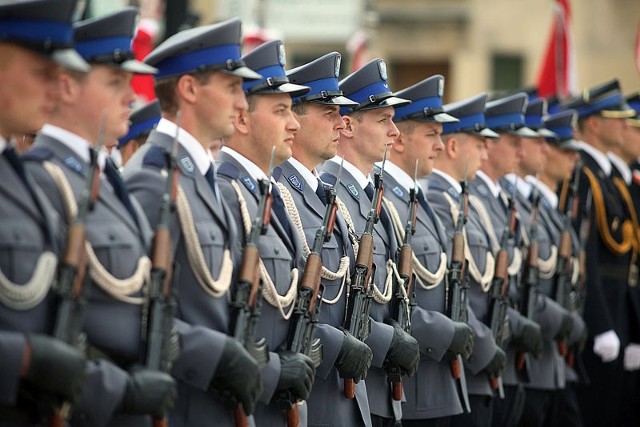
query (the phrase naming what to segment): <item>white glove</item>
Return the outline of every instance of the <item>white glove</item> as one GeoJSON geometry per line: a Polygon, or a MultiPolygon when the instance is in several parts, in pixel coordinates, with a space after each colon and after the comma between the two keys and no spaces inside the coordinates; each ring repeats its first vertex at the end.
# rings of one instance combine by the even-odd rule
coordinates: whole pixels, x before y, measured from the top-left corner
{"type": "Polygon", "coordinates": [[[640,344],[631,343],[626,346],[624,356],[624,369],[628,371],[632,371],[640,369],[640,344]]]}
{"type": "Polygon", "coordinates": [[[618,357],[620,349],[620,341],[618,336],[613,330],[609,330],[594,337],[594,341],[593,352],[599,356],[600,356],[603,362],[609,362],[613,361],[618,357]]]}

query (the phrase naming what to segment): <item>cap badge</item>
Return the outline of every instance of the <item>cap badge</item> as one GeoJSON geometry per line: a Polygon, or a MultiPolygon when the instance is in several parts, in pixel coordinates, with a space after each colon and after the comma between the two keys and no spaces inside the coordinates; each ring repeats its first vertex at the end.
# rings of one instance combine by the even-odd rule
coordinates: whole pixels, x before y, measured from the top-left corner
{"type": "Polygon", "coordinates": [[[383,60],[379,60],[381,61],[378,61],[378,66],[380,75],[383,80],[387,80],[388,77],[387,72],[387,68],[386,64],[383,60]]]}

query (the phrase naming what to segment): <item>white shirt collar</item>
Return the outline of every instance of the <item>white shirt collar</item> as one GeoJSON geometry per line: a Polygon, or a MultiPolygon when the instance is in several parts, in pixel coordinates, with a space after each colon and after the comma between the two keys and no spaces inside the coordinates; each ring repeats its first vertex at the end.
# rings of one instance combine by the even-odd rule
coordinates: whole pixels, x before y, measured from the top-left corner
{"type": "Polygon", "coordinates": [[[632,181],[632,174],[631,170],[626,162],[618,156],[612,152],[608,152],[607,155],[612,164],[618,171],[621,174],[623,179],[627,186],[631,185],[632,181]]]}
{"type": "Polygon", "coordinates": [[[476,177],[479,177],[486,185],[495,198],[498,198],[500,194],[501,190],[499,183],[494,181],[487,175],[482,170],[478,170],[476,173],[476,177]]]}
{"type": "Polygon", "coordinates": [[[220,151],[226,153],[232,157],[242,165],[246,169],[250,176],[252,178],[256,181],[267,178],[266,174],[254,163],[236,151],[226,146],[223,146],[220,151]]]}
{"type": "MultiPolygon", "coordinates": [[[[388,160],[385,165],[385,171],[396,180],[401,187],[406,190],[411,190],[414,186],[414,181],[412,177],[399,167],[393,163],[388,160]]],[[[376,165],[381,166],[382,162],[377,162],[376,165]]]]}
{"type": "Polygon", "coordinates": [[[306,182],[311,188],[315,192],[319,185],[318,177],[315,169],[312,171],[310,170],[300,162],[293,157],[289,157],[288,161],[291,165],[293,167],[301,174],[303,178],[306,182]]]}
{"type": "Polygon", "coordinates": [[[531,185],[524,180],[520,178],[514,173],[510,173],[505,176],[505,179],[515,186],[517,190],[524,198],[528,199],[530,195],[531,191],[531,185]]]}
{"type": "Polygon", "coordinates": [[[8,142],[1,136],[0,137],[0,153],[1,155],[8,146],[8,142]]]}
{"type": "MultiPolygon", "coordinates": [[[[351,174],[355,179],[362,189],[365,189],[367,185],[371,182],[368,176],[364,174],[355,166],[346,160],[344,159],[343,168],[351,174]]],[[[336,156],[328,161],[332,161],[340,165],[343,159],[338,156],[336,156]]]]}
{"type": "Polygon", "coordinates": [[[182,128],[178,129],[176,124],[164,118],[162,118],[156,127],[156,131],[175,137],[177,130],[178,132],[178,141],[183,148],[184,148],[195,163],[202,175],[204,176],[213,163],[211,152],[205,149],[203,145],[192,135],[182,128]]]}
{"type": "Polygon", "coordinates": [[[457,192],[459,194],[461,194],[462,190],[462,188],[459,182],[454,179],[454,178],[442,171],[438,169],[434,168],[431,173],[434,173],[440,176],[446,180],[457,192]]]}
{"type": "Polygon", "coordinates": [[[606,175],[607,176],[611,176],[611,170],[612,166],[610,161],[608,157],[603,153],[594,147],[588,144],[583,141],[577,141],[578,145],[581,150],[585,152],[589,155],[595,160],[606,175]]]}
{"type": "MultiPolygon", "coordinates": [[[[88,165],[90,162],[89,148],[93,145],[89,141],[78,135],[62,128],[49,124],[45,124],[39,133],[41,133],[55,139],[70,149],[88,165]]],[[[107,154],[106,150],[103,148],[98,154],[97,162],[99,167],[104,170],[107,154]]]]}
{"type": "Polygon", "coordinates": [[[543,182],[541,180],[537,179],[533,176],[526,176],[525,179],[531,186],[537,187],[541,195],[549,204],[552,209],[556,209],[558,205],[558,197],[556,193],[543,182]]]}

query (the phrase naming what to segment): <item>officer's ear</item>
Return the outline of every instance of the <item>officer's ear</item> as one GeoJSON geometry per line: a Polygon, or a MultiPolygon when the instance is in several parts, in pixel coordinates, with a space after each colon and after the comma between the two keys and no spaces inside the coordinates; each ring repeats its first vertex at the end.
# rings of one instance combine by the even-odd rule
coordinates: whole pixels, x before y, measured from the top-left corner
{"type": "Polygon", "coordinates": [[[340,131],[344,136],[348,138],[352,138],[353,136],[354,128],[356,124],[356,120],[352,117],[347,115],[343,115],[342,118],[345,124],[344,128],[340,131]]]}
{"type": "Polygon", "coordinates": [[[74,101],[79,95],[81,82],[86,78],[86,75],[82,75],[78,72],[68,71],[64,71],[59,74],[58,83],[59,81],[59,98],[62,103],[70,103],[74,101]]]}
{"type": "Polygon", "coordinates": [[[175,91],[178,98],[184,100],[188,104],[195,104],[197,99],[197,92],[196,77],[188,74],[184,74],[179,77],[177,82],[175,91]]]}
{"type": "Polygon", "coordinates": [[[451,134],[443,136],[442,141],[444,145],[444,151],[447,157],[451,158],[455,158],[459,154],[460,148],[459,140],[455,134],[451,134]]]}
{"type": "Polygon", "coordinates": [[[405,143],[406,139],[407,138],[402,136],[406,134],[404,132],[400,132],[399,136],[398,137],[394,139],[394,142],[391,146],[391,150],[399,154],[401,154],[405,152],[406,148],[406,144],[405,143]]]}
{"type": "Polygon", "coordinates": [[[233,121],[234,126],[237,132],[243,135],[247,135],[249,132],[249,128],[248,123],[250,119],[249,115],[247,110],[242,110],[234,116],[233,121]]]}

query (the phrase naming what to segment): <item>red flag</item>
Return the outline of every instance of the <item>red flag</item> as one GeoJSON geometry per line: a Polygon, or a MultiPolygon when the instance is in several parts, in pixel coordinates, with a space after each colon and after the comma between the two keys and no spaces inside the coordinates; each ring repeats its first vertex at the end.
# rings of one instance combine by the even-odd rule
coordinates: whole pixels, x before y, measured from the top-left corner
{"type": "Polygon", "coordinates": [[[355,72],[363,66],[370,60],[368,47],[369,43],[369,38],[365,32],[359,29],[347,42],[346,45],[347,52],[351,55],[351,68],[350,73],[355,72]]]}
{"type": "Polygon", "coordinates": [[[547,47],[542,66],[537,80],[538,92],[540,96],[545,97],[556,95],[563,99],[567,98],[576,91],[576,72],[575,53],[570,29],[571,19],[571,9],[569,4],[569,0],[556,0],[554,7],[554,16],[551,34],[547,47]]]}
{"type": "Polygon", "coordinates": [[[639,22],[637,33],[635,44],[635,62],[637,71],[640,75],[640,24],[639,22]]]}

